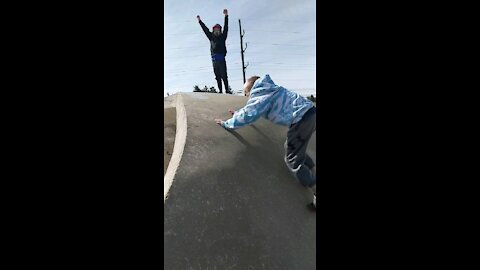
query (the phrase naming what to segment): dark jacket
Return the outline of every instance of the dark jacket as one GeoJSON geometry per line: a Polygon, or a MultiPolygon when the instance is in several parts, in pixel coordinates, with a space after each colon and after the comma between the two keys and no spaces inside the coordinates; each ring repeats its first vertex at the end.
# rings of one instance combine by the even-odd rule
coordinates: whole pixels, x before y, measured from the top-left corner
{"type": "Polygon", "coordinates": [[[209,30],[201,20],[199,22],[205,34],[210,41],[211,46],[210,48],[212,57],[215,54],[222,54],[224,57],[227,53],[226,47],[225,43],[227,38],[228,30],[228,16],[225,16],[224,26],[223,31],[221,35],[217,37],[217,36],[213,35],[213,32],[210,32],[209,30]]]}

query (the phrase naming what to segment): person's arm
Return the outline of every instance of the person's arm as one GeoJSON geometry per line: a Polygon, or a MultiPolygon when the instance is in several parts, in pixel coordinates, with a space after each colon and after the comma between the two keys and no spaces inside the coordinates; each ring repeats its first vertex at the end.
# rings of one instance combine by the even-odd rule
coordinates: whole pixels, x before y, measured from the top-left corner
{"type": "Polygon", "coordinates": [[[227,39],[228,31],[228,10],[226,9],[225,8],[223,12],[225,16],[224,23],[224,27],[223,34],[225,39],[227,39]]]}
{"type": "Polygon", "coordinates": [[[213,39],[212,38],[212,34],[202,21],[201,22],[200,16],[197,15],[197,19],[202,28],[202,29],[209,40],[213,39]]]}
{"type": "Polygon", "coordinates": [[[244,107],[234,112],[233,117],[225,121],[218,119],[215,120],[218,124],[227,129],[235,129],[251,124],[260,118],[260,117],[269,107],[269,100],[265,97],[254,98],[250,99],[244,107]]]}

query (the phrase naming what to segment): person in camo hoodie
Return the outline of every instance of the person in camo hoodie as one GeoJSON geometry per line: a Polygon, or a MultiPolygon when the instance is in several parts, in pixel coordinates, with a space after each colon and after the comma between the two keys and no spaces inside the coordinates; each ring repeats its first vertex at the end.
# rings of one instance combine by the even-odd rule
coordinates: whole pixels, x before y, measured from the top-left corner
{"type": "Polygon", "coordinates": [[[262,77],[254,76],[248,79],[244,85],[244,95],[249,98],[245,106],[237,111],[229,110],[233,117],[227,120],[215,119],[216,123],[227,129],[237,129],[253,123],[261,117],[265,118],[276,124],[287,126],[289,127],[285,144],[285,162],[287,166],[303,186],[312,188],[313,194],[313,204],[316,208],[316,172],[315,165],[312,159],[306,154],[306,150],[309,140],[316,129],[316,108],[312,102],[296,93],[274,83],[268,74],[262,77]]]}

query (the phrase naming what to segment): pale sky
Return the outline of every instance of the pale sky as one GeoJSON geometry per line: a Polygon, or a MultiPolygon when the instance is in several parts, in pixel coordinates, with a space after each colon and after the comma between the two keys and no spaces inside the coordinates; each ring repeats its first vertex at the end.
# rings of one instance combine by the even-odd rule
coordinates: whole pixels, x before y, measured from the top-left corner
{"type": "Polygon", "coordinates": [[[274,82],[291,90],[314,92],[316,87],[316,0],[272,0],[262,1],[244,0],[240,1],[228,0],[211,0],[207,1],[189,0],[164,0],[164,96],[178,92],[192,92],[195,84],[201,88],[214,86],[218,91],[210,55],[210,44],[195,17],[199,14],[202,20],[210,30],[217,23],[224,27],[224,20],[223,9],[228,9],[229,17],[229,30],[226,44],[227,48],[226,59],[229,83],[234,91],[243,89],[243,78],[241,66],[239,19],[245,34],[243,38],[244,48],[247,42],[248,46],[244,54],[246,67],[246,78],[255,75],[269,74],[274,82]]]}

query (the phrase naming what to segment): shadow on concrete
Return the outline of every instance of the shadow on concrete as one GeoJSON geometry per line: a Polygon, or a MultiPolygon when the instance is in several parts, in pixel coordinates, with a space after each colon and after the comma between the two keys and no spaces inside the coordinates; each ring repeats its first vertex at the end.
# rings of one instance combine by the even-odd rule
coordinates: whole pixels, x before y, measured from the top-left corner
{"type": "Polygon", "coordinates": [[[251,125],[250,125],[253,129],[257,131],[263,138],[270,142],[271,142],[271,138],[270,138],[267,136],[262,132],[253,124],[251,125]]]}
{"type": "Polygon", "coordinates": [[[243,137],[234,130],[225,129],[228,130],[226,131],[230,133],[236,138],[244,145],[248,148],[252,148],[253,146],[246,141],[243,137]]]}
{"type": "Polygon", "coordinates": [[[309,210],[307,206],[311,201],[311,192],[299,184],[285,164],[284,157],[284,143],[287,131],[285,127],[275,125],[263,119],[259,119],[255,124],[236,130],[226,130],[213,123],[212,119],[225,114],[225,108],[241,107],[247,99],[228,95],[208,95],[208,99],[199,99],[195,93],[182,96],[186,109],[188,130],[184,151],[171,188],[169,197],[164,204],[164,269],[294,269],[307,270],[316,268],[316,213],[309,210]]]}

